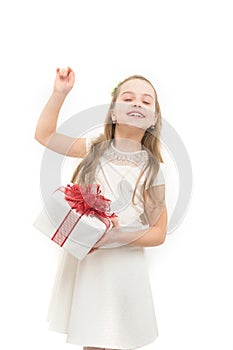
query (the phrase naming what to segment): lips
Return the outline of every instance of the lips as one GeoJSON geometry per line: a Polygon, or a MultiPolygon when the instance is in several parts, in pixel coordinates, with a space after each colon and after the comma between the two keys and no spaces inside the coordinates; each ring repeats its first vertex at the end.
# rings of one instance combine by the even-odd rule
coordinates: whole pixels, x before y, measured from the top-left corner
{"type": "Polygon", "coordinates": [[[142,112],[137,110],[133,110],[127,113],[127,115],[131,117],[144,118],[145,118],[145,115],[141,113],[142,112]]]}

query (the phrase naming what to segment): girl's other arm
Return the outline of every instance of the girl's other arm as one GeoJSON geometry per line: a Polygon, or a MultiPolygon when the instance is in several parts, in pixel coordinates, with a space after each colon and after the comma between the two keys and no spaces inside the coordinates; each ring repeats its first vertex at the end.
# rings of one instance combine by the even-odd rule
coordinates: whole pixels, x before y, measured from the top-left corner
{"type": "Polygon", "coordinates": [[[141,231],[142,235],[141,237],[129,243],[134,246],[141,246],[148,247],[160,245],[164,243],[166,237],[167,225],[167,209],[165,204],[161,209],[161,212],[156,224],[152,225],[146,230],[145,229],[145,234],[143,234],[143,230],[141,231]]]}
{"type": "Polygon", "coordinates": [[[167,210],[165,200],[165,183],[160,185],[152,186],[146,191],[149,191],[153,199],[153,202],[149,199],[149,197],[144,209],[149,225],[147,233],[138,239],[134,240],[131,244],[138,246],[155,246],[164,243],[166,237],[168,216],[167,218],[167,210]]]}
{"type": "Polygon", "coordinates": [[[56,132],[57,125],[57,121],[59,114],[61,108],[67,95],[72,88],[74,84],[75,80],[75,75],[71,68],[68,67],[67,69],[61,69],[57,68],[56,73],[56,77],[52,94],[49,99],[41,113],[36,128],[34,137],[38,142],[47,147],[58,153],[64,154],[66,156],[82,158],[86,155],[86,147],[85,138],[78,138],[78,139],[61,134],[56,132]]]}
{"type": "Polygon", "coordinates": [[[154,186],[149,189],[153,197],[154,201],[148,200],[144,210],[148,221],[148,225],[145,225],[145,228],[137,230],[132,226],[120,226],[117,218],[112,218],[111,220],[114,227],[106,233],[94,246],[94,248],[102,248],[115,247],[129,244],[133,246],[140,246],[147,247],[156,246],[160,245],[164,243],[166,237],[167,227],[167,210],[165,202],[165,185],[157,185],[159,186],[154,186]]]}

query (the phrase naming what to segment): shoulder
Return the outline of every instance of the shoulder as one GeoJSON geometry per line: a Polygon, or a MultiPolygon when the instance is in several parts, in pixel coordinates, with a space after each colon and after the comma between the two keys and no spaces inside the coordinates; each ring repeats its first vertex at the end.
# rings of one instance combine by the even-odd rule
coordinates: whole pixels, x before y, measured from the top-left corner
{"type": "Polygon", "coordinates": [[[165,181],[166,175],[166,164],[161,162],[159,168],[159,172],[157,173],[161,175],[159,176],[162,176],[164,179],[165,181]]]}
{"type": "Polygon", "coordinates": [[[90,152],[89,151],[93,142],[100,138],[102,135],[103,137],[103,129],[99,127],[99,128],[86,132],[84,137],[85,137],[86,148],[86,152],[90,152]]]}
{"type": "Polygon", "coordinates": [[[160,163],[158,172],[154,181],[152,185],[154,186],[157,185],[165,184],[165,172],[166,170],[165,165],[164,163],[160,163]]]}
{"type": "MultiPolygon", "coordinates": [[[[159,168],[158,172],[151,185],[149,186],[151,187],[161,185],[165,185],[166,179],[166,166],[165,164],[160,162],[159,164],[159,168]]],[[[148,189],[148,185],[147,184],[146,189],[148,189]]]]}

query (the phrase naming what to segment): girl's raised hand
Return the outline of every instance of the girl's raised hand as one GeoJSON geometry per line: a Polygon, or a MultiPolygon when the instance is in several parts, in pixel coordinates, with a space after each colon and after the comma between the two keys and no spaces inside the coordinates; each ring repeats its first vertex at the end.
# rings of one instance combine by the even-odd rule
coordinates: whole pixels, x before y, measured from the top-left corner
{"type": "Polygon", "coordinates": [[[73,87],[75,80],[75,76],[73,70],[69,67],[65,68],[61,68],[63,69],[57,68],[56,71],[56,76],[54,84],[54,92],[59,93],[66,95],[69,93],[69,92],[73,87]]]}

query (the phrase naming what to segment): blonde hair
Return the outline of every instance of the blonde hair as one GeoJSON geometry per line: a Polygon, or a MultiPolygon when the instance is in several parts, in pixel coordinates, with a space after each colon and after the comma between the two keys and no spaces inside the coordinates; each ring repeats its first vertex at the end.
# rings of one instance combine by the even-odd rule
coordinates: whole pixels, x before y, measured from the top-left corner
{"type": "Polygon", "coordinates": [[[114,139],[115,129],[115,124],[112,123],[111,112],[119,94],[121,86],[127,81],[135,79],[140,79],[149,83],[153,89],[155,94],[155,111],[157,119],[156,124],[154,129],[147,128],[141,140],[142,149],[146,148],[149,157],[145,168],[141,172],[137,180],[133,194],[133,204],[138,184],[145,171],[148,169],[147,175],[142,185],[142,197],[144,201],[146,201],[147,195],[145,189],[148,184],[148,188],[155,179],[159,170],[159,162],[164,163],[161,154],[161,145],[160,138],[162,123],[161,113],[156,91],[151,82],[141,75],[133,75],[120,82],[118,85],[112,92],[112,99],[105,119],[104,132],[92,141],[89,152],[87,153],[85,157],[79,164],[75,170],[71,179],[72,183],[78,182],[82,186],[86,186],[86,185],[94,182],[96,169],[100,158],[104,152],[110,145],[112,139],[114,139]]]}

